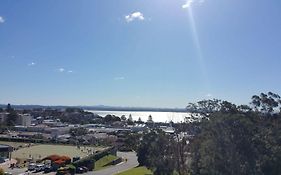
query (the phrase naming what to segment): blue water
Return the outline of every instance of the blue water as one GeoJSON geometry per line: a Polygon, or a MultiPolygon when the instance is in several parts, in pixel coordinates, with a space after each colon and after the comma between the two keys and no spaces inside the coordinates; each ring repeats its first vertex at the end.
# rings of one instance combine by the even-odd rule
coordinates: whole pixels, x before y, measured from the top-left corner
{"type": "Polygon", "coordinates": [[[138,111],[105,111],[87,110],[90,112],[95,113],[103,117],[109,114],[119,116],[117,117],[122,117],[120,116],[125,115],[127,119],[128,118],[130,114],[134,120],[138,120],[139,118],[140,117],[142,121],[147,121],[149,115],[151,115],[153,120],[153,121],[158,122],[170,122],[168,121],[179,122],[184,121],[184,118],[191,115],[189,113],[179,112],[156,112],[138,111]]]}

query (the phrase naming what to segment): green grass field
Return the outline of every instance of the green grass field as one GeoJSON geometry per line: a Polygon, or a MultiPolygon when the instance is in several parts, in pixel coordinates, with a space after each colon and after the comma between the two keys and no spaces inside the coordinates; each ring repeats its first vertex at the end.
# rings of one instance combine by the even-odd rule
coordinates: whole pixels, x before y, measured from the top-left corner
{"type": "Polygon", "coordinates": [[[143,167],[138,167],[122,172],[114,175],[153,175],[153,174],[150,170],[145,167],[141,166],[143,167]]]}
{"type": "MultiPolygon", "coordinates": [[[[30,158],[37,159],[41,159],[48,156],[53,154],[62,155],[68,156],[72,158],[77,156],[82,158],[88,155],[94,151],[98,150],[102,150],[104,148],[98,147],[87,147],[81,146],[81,148],[79,150],[76,146],[62,145],[51,145],[43,144],[40,144],[36,145],[29,147],[22,148],[17,150],[12,153],[12,158],[26,159],[30,158]],[[90,150],[89,152],[87,151],[90,150]]],[[[20,143],[15,143],[18,144],[20,143]]]]}
{"type": "Polygon", "coordinates": [[[102,157],[102,158],[95,162],[95,170],[99,170],[105,168],[104,166],[113,161],[117,159],[119,157],[117,157],[113,155],[109,155],[102,157]]]}

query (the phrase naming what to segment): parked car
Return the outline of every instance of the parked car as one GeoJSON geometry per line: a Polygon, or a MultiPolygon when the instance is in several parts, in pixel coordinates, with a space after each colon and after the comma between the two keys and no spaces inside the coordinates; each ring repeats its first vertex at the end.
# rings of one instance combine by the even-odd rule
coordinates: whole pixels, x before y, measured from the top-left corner
{"type": "Polygon", "coordinates": [[[62,167],[58,169],[56,175],[70,175],[69,168],[67,167],[62,167]]]}
{"type": "Polygon", "coordinates": [[[90,170],[86,167],[84,166],[82,167],[84,171],[84,172],[88,172],[90,170]]]}
{"type": "Polygon", "coordinates": [[[45,165],[43,164],[38,164],[37,166],[36,164],[35,171],[36,172],[44,171],[45,167],[45,165]]]}
{"type": "Polygon", "coordinates": [[[49,173],[53,171],[56,171],[51,167],[45,167],[44,169],[44,173],[49,173]]]}
{"type": "Polygon", "coordinates": [[[36,164],[34,163],[30,163],[28,166],[28,171],[34,171],[36,167],[36,164]]]}
{"type": "Polygon", "coordinates": [[[81,174],[79,173],[84,173],[89,171],[87,167],[80,167],[76,168],[76,173],[81,174]]]}
{"type": "Polygon", "coordinates": [[[82,167],[78,167],[77,169],[76,167],[76,173],[80,174],[84,173],[84,169],[82,167]]]}

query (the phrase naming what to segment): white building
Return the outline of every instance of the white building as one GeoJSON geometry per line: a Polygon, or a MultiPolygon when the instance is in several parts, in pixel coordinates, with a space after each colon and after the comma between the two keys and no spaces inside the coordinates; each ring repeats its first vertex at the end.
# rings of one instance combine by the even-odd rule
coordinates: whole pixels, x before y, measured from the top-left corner
{"type": "Polygon", "coordinates": [[[71,127],[56,127],[54,128],[49,128],[50,133],[52,138],[57,138],[58,136],[68,134],[70,131],[71,127]]]}
{"type": "Polygon", "coordinates": [[[30,114],[19,114],[17,124],[23,126],[30,126],[31,125],[32,117],[30,114]]]}
{"type": "Polygon", "coordinates": [[[6,121],[7,117],[7,115],[10,113],[3,112],[5,113],[0,113],[0,123],[4,123],[6,121]]]}

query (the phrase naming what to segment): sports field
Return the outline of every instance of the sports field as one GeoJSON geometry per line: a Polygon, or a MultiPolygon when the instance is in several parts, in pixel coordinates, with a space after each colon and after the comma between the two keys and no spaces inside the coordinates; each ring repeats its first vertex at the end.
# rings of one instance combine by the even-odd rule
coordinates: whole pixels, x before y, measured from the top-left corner
{"type": "Polygon", "coordinates": [[[53,145],[36,145],[30,147],[24,148],[17,150],[12,153],[12,158],[28,159],[29,158],[37,159],[41,159],[48,156],[53,154],[64,155],[71,157],[76,157],[74,156],[83,157],[87,155],[87,154],[79,150],[77,147],[73,146],[69,146],[53,145]]]}
{"type": "Polygon", "coordinates": [[[25,159],[41,159],[48,156],[53,154],[62,155],[68,156],[72,158],[75,157],[84,157],[96,151],[99,151],[105,149],[101,147],[87,146],[81,146],[78,148],[77,146],[63,145],[40,144],[34,144],[15,142],[10,142],[0,141],[0,144],[4,144],[9,145],[15,148],[19,148],[19,149],[12,152],[12,158],[25,159]]]}

